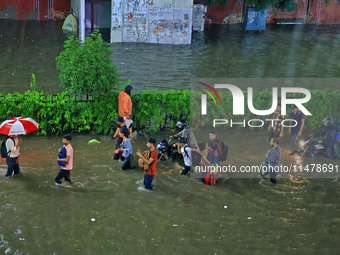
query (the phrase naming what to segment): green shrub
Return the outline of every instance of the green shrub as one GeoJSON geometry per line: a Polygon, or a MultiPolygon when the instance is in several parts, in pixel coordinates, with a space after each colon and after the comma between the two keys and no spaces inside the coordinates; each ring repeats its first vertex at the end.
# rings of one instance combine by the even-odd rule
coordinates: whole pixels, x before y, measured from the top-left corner
{"type": "Polygon", "coordinates": [[[119,77],[116,70],[116,66],[112,64],[112,58],[111,60],[112,51],[108,43],[104,42],[98,30],[97,30],[89,36],[85,38],[84,44],[80,44],[80,40],[76,37],[70,37],[64,44],[64,49],[56,59],[57,63],[57,67],[60,71],[59,78],[61,81],[61,86],[67,91],[75,94],[81,96],[88,94],[97,97],[100,95],[106,95],[115,89],[120,89],[119,77]]]}
{"type": "MultiPolygon", "coordinates": [[[[118,116],[118,92],[112,92],[108,95],[83,101],[81,97],[71,97],[68,92],[63,92],[56,95],[47,95],[36,90],[35,76],[32,76],[31,90],[22,93],[16,93],[4,95],[0,94],[0,121],[17,116],[24,116],[36,119],[39,125],[38,135],[59,134],[67,132],[74,133],[108,134],[113,134],[115,130],[113,119],[118,116]]],[[[224,93],[220,95],[224,105],[215,105],[212,100],[208,100],[208,113],[205,117],[200,115],[200,99],[201,93],[187,90],[172,90],[163,92],[155,91],[147,91],[132,94],[133,109],[132,114],[135,128],[147,131],[157,131],[165,127],[173,128],[179,119],[186,118],[189,122],[190,118],[201,127],[210,127],[214,118],[233,119],[234,122],[256,118],[266,119],[266,116],[259,117],[252,114],[245,106],[245,116],[232,116],[232,93],[224,93]]],[[[306,108],[311,112],[313,116],[306,116],[306,127],[312,129],[319,128],[324,117],[332,117],[336,120],[340,118],[340,91],[311,90],[313,100],[305,104],[306,108]]],[[[268,90],[264,90],[253,96],[255,109],[268,109],[271,104],[271,95],[268,90]]],[[[228,124],[223,126],[227,128],[228,124]]]]}

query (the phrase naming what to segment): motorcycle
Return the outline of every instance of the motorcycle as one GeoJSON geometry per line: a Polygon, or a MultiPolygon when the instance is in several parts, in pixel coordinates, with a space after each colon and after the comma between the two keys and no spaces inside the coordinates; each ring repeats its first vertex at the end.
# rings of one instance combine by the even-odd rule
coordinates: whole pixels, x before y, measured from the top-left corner
{"type": "Polygon", "coordinates": [[[289,154],[291,155],[295,155],[297,154],[301,156],[302,157],[313,157],[320,154],[326,155],[326,147],[321,143],[319,143],[319,141],[317,138],[313,139],[313,136],[310,136],[306,138],[305,141],[300,141],[299,145],[300,149],[301,150],[296,150],[289,154]]]}
{"type": "Polygon", "coordinates": [[[167,159],[167,158],[171,160],[178,159],[182,158],[182,155],[178,153],[178,145],[175,143],[171,143],[172,138],[171,137],[168,141],[165,139],[162,140],[157,146],[157,148],[159,151],[158,159],[163,161],[167,159]]]}

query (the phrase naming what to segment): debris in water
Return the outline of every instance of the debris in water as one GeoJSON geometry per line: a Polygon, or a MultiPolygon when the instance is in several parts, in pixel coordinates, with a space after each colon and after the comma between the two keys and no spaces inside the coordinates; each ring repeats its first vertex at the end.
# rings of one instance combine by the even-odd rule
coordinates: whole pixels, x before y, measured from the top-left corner
{"type": "Polygon", "coordinates": [[[99,144],[102,142],[97,141],[99,140],[93,139],[89,141],[88,140],[88,144],[99,144]]]}

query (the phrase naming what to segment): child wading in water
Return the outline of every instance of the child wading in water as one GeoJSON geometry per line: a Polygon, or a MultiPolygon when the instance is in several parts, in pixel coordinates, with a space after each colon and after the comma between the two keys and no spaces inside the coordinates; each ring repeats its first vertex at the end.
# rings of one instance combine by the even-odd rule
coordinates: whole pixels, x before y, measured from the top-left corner
{"type": "MultiPolygon", "coordinates": [[[[61,181],[63,178],[72,185],[72,182],[70,178],[70,173],[73,168],[73,149],[71,145],[71,141],[72,139],[71,135],[67,134],[68,135],[64,135],[62,139],[63,146],[66,150],[66,158],[61,158],[57,157],[57,161],[60,162],[66,163],[66,165],[61,167],[61,169],[55,179],[56,185],[62,185],[62,181],[61,181]]],[[[62,149],[59,149],[59,153],[61,153],[62,149]]]]}
{"type": "Polygon", "coordinates": [[[128,129],[124,127],[125,128],[121,128],[119,132],[119,136],[123,139],[122,146],[122,147],[117,150],[121,152],[122,152],[122,156],[124,157],[124,161],[123,165],[121,169],[124,170],[130,169],[134,167],[133,158],[133,149],[129,138],[128,138],[130,133],[129,133],[128,129]]]}
{"type": "Polygon", "coordinates": [[[215,144],[214,144],[210,141],[209,140],[206,144],[205,149],[202,154],[201,165],[205,167],[205,171],[202,171],[201,181],[207,185],[216,185],[217,171],[217,167],[219,162],[218,157],[218,155],[216,151],[217,148],[215,144]]]}

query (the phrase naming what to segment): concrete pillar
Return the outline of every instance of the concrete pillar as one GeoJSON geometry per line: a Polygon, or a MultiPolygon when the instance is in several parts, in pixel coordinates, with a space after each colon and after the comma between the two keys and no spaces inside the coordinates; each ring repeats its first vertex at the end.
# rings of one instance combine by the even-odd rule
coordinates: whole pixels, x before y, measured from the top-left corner
{"type": "Polygon", "coordinates": [[[79,0],[79,38],[84,44],[85,38],[85,6],[85,0],[79,0]]]}
{"type": "Polygon", "coordinates": [[[206,15],[204,14],[206,11],[206,6],[205,6],[202,4],[194,4],[193,7],[193,16],[192,20],[193,26],[193,31],[204,31],[204,27],[205,21],[204,16],[206,15]]]}
{"type": "Polygon", "coordinates": [[[123,10],[124,6],[124,2],[121,1],[123,0],[111,0],[111,37],[110,41],[111,43],[116,42],[122,42],[123,40],[123,32],[122,28],[123,24],[123,15],[124,11],[123,10]]]}

